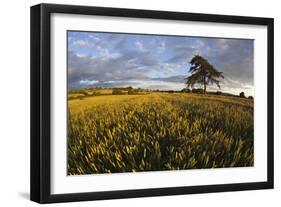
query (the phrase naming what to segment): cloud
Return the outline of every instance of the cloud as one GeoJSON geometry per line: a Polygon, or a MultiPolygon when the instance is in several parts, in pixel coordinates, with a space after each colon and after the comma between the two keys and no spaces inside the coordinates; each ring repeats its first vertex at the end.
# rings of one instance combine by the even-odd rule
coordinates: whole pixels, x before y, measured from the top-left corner
{"type": "Polygon", "coordinates": [[[152,78],[152,80],[156,80],[161,81],[172,83],[182,83],[186,82],[183,80],[187,77],[183,75],[178,75],[176,76],[172,76],[160,78],[152,78]]]}
{"type": "MultiPolygon", "coordinates": [[[[188,71],[190,66],[189,61],[195,54],[200,54],[207,58],[211,64],[224,74],[225,78],[221,83],[222,89],[227,91],[244,89],[249,91],[253,89],[253,40],[232,39],[170,36],[144,35],[136,35],[112,33],[90,32],[73,32],[68,34],[68,78],[69,88],[82,88],[87,86],[100,87],[105,87],[126,86],[155,88],[155,87],[179,89],[184,88],[184,78],[189,75],[188,71]]],[[[218,90],[214,86],[210,86],[210,90],[218,90]]]]}
{"type": "Polygon", "coordinates": [[[77,41],[73,41],[72,45],[76,47],[80,47],[85,46],[89,47],[89,43],[87,41],[81,40],[75,40],[77,41]]]}
{"type": "Polygon", "coordinates": [[[242,82],[246,82],[250,84],[253,84],[254,69],[254,65],[253,60],[254,60],[253,47],[253,41],[251,40],[228,39],[223,41],[221,40],[217,40],[217,46],[215,49],[216,55],[211,58],[217,66],[217,67],[223,71],[225,76],[238,81],[242,82]]]}
{"type": "Polygon", "coordinates": [[[96,41],[100,41],[100,37],[99,39],[96,35],[90,34],[89,33],[89,37],[94,40],[96,41]]]}
{"type": "Polygon", "coordinates": [[[197,53],[198,53],[198,50],[195,48],[190,46],[180,45],[173,48],[173,56],[166,61],[167,62],[179,63],[183,62],[188,63],[192,57],[193,56],[197,53]]]}
{"type": "Polygon", "coordinates": [[[94,85],[100,82],[97,80],[80,80],[79,83],[83,85],[89,86],[90,85],[94,85]]]}
{"type": "Polygon", "coordinates": [[[89,81],[94,80],[98,80],[101,84],[108,81],[117,80],[123,81],[135,79],[146,79],[146,69],[134,63],[128,61],[127,57],[123,55],[119,56],[110,55],[106,58],[102,58],[89,56],[84,56],[82,57],[71,51],[70,50],[68,57],[69,57],[68,62],[68,71],[69,87],[71,88],[80,87],[84,86],[79,86],[81,80],[87,80],[89,81]]]}
{"type": "Polygon", "coordinates": [[[139,42],[141,41],[136,41],[136,43],[135,43],[137,47],[140,51],[145,52],[146,50],[144,47],[143,43],[139,42]]]}
{"type": "Polygon", "coordinates": [[[163,53],[166,49],[166,42],[165,41],[161,41],[158,47],[159,48],[157,48],[159,53],[163,53]]]}

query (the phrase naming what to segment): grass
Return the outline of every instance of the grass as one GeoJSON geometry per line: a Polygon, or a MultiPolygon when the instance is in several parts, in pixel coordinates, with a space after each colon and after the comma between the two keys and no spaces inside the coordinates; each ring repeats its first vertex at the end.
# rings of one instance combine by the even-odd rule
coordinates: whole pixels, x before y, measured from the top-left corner
{"type": "Polygon", "coordinates": [[[87,98],[68,100],[68,107],[68,171],[68,175],[75,175],[99,173],[111,173],[149,171],[172,170],[253,166],[254,162],[253,136],[253,100],[231,97],[210,95],[186,94],[151,93],[146,95],[122,95],[92,96],[87,98]]]}

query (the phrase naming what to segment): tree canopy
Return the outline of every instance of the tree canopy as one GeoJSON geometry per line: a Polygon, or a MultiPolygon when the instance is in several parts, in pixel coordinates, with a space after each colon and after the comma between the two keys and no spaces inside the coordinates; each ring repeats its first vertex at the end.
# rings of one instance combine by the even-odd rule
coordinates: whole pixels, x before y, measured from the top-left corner
{"type": "Polygon", "coordinates": [[[211,65],[208,61],[208,60],[203,57],[199,55],[195,55],[191,60],[190,62],[191,66],[189,70],[191,74],[190,76],[185,79],[187,87],[192,87],[196,84],[200,84],[204,86],[204,93],[206,93],[206,91],[207,85],[212,84],[216,84],[218,88],[220,88],[220,84],[219,78],[224,78],[221,71],[220,73],[213,65],[211,65]]]}

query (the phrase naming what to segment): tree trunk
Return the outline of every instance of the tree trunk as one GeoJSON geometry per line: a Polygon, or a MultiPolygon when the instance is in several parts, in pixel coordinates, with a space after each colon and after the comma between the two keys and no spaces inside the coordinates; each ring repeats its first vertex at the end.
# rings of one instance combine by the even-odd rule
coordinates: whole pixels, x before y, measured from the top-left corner
{"type": "Polygon", "coordinates": [[[204,83],[204,94],[206,94],[206,83],[204,83]]]}
{"type": "Polygon", "coordinates": [[[206,94],[206,84],[207,86],[206,81],[206,75],[204,75],[204,92],[202,93],[206,94]]]}

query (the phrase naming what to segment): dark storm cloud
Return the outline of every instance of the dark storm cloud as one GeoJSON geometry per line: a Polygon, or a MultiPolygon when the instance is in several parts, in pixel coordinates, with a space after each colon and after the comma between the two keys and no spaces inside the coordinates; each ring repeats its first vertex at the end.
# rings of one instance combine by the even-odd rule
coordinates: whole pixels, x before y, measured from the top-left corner
{"type": "MultiPolygon", "coordinates": [[[[147,53],[140,53],[133,51],[127,51],[122,54],[117,55],[108,57],[104,59],[97,58],[89,56],[79,56],[70,50],[68,57],[69,57],[68,73],[69,87],[72,88],[78,87],[81,81],[91,81],[96,80],[100,82],[96,85],[101,87],[109,85],[107,82],[112,81],[124,81],[137,79],[140,80],[144,80],[148,78],[146,74],[149,72],[147,66],[152,66],[158,63],[147,53]],[[134,59],[137,55],[138,59],[134,59]]],[[[109,84],[113,86],[113,83],[109,84]]]]}

